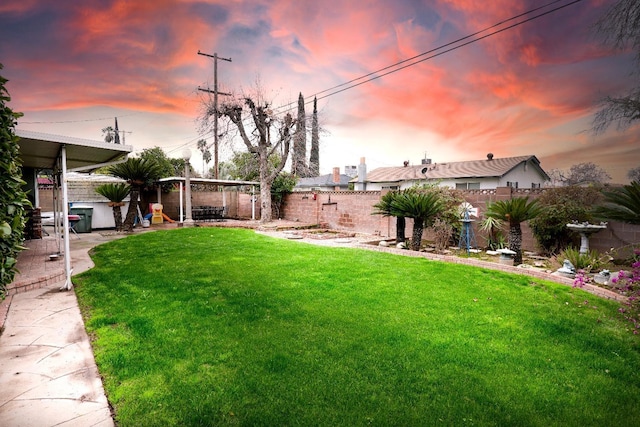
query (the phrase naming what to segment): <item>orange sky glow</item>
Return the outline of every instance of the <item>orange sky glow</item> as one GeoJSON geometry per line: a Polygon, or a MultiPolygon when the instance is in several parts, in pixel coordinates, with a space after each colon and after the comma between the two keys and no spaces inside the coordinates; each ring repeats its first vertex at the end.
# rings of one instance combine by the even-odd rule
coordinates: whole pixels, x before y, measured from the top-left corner
{"type": "MultiPolygon", "coordinates": [[[[368,168],[419,163],[425,156],[437,162],[483,159],[490,151],[497,157],[537,155],[544,170],[565,169],[577,163],[593,162],[607,170],[614,183],[628,183],[627,171],[640,165],[640,123],[621,133],[613,126],[601,136],[589,132],[598,101],[607,95],[620,95],[637,83],[632,52],[616,51],[602,44],[591,28],[615,0],[584,0],[488,38],[452,50],[372,81],[329,96],[325,90],[431,50],[550,2],[546,10],[572,2],[568,0],[541,2],[530,0],[498,0],[487,3],[469,0],[393,0],[334,2],[272,0],[87,0],[80,2],[53,2],[42,0],[7,0],[0,4],[0,74],[9,80],[10,107],[25,114],[17,128],[101,141],[101,129],[114,123],[114,116],[136,151],[157,146],[177,158],[186,146],[196,153],[196,142],[202,138],[212,142],[211,134],[202,134],[197,124],[203,94],[196,87],[213,85],[213,61],[197,54],[198,50],[233,60],[218,63],[219,89],[236,94],[249,93],[258,81],[275,107],[296,101],[300,91],[309,103],[318,92],[321,127],[321,173],[330,173],[332,168],[358,164],[361,157],[366,157],[368,168]]],[[[222,162],[244,146],[226,139],[220,155],[222,162]]],[[[195,157],[194,166],[201,172],[203,164],[195,157]]]]}

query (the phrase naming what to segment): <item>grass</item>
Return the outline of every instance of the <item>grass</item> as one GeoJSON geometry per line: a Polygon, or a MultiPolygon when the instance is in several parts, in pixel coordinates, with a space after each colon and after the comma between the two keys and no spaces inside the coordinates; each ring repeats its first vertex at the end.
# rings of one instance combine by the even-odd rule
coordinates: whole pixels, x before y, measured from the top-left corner
{"type": "Polygon", "coordinates": [[[86,325],[92,337],[96,359],[119,426],[280,425],[453,425],[588,426],[637,424],[640,419],[640,340],[625,330],[626,325],[617,317],[617,305],[576,289],[527,277],[358,249],[324,247],[266,237],[247,230],[200,228],[148,233],[101,245],[94,250],[95,268],[74,278],[86,325]]]}

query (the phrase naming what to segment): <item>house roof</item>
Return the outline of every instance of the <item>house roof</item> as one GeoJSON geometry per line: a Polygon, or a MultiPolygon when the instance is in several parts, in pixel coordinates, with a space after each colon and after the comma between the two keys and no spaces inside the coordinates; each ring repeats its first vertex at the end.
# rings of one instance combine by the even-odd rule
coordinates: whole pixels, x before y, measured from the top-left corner
{"type": "Polygon", "coordinates": [[[333,174],[327,174],[316,177],[312,177],[300,178],[297,183],[295,187],[298,188],[325,187],[337,185],[343,187],[347,187],[352,178],[348,175],[344,174],[340,174],[340,182],[336,184],[333,180],[333,174]]]}
{"type": "Polygon", "coordinates": [[[548,175],[539,167],[540,161],[533,155],[515,157],[486,159],[469,161],[438,163],[393,167],[384,167],[375,169],[367,173],[365,182],[395,182],[430,179],[450,179],[473,178],[498,178],[505,175],[519,165],[525,162],[531,162],[537,166],[546,179],[549,179],[548,175]]]}

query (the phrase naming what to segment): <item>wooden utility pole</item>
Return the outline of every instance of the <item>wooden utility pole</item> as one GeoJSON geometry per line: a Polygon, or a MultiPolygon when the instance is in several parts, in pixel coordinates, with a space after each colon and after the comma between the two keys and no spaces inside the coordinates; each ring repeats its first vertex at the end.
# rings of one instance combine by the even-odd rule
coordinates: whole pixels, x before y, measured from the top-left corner
{"type": "Polygon", "coordinates": [[[231,96],[231,93],[218,92],[217,75],[217,65],[218,59],[230,62],[232,62],[231,58],[225,58],[219,57],[216,52],[212,55],[198,51],[198,55],[206,56],[214,59],[214,87],[213,91],[207,88],[202,88],[198,87],[198,90],[214,94],[214,140],[213,144],[214,150],[214,179],[218,179],[219,170],[218,155],[218,94],[222,95],[231,96]]]}

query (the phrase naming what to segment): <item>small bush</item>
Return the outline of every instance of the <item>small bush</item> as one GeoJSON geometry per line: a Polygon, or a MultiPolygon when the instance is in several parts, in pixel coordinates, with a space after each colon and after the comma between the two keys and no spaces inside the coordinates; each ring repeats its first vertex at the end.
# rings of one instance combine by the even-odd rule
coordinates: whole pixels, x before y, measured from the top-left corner
{"type": "Polygon", "coordinates": [[[592,206],[602,200],[602,195],[600,189],[596,187],[581,187],[571,186],[547,189],[537,200],[543,209],[538,216],[529,222],[533,234],[544,253],[549,255],[560,253],[566,248],[579,241],[578,235],[567,228],[566,224],[575,221],[593,221],[589,206],[592,206]]]}
{"type": "Polygon", "coordinates": [[[631,323],[633,324],[632,332],[636,335],[640,333],[640,249],[636,249],[634,253],[635,261],[631,267],[631,272],[620,271],[617,278],[611,280],[618,288],[622,294],[627,296],[627,300],[619,310],[622,316],[631,323]]]}
{"type": "Polygon", "coordinates": [[[559,261],[569,260],[577,270],[582,270],[587,273],[593,271],[599,270],[604,265],[608,259],[608,257],[602,256],[595,250],[590,250],[589,252],[582,254],[579,250],[572,247],[567,248],[557,257],[559,261]]]}

